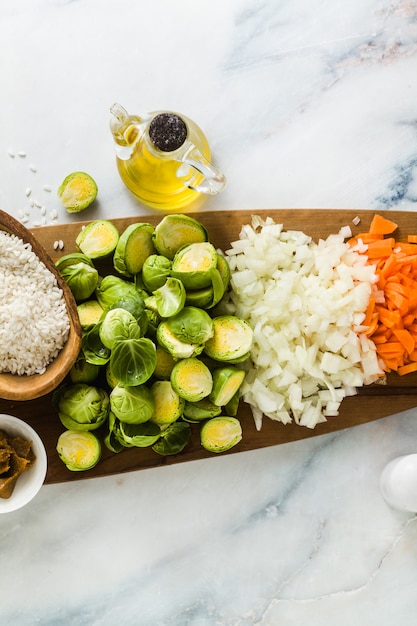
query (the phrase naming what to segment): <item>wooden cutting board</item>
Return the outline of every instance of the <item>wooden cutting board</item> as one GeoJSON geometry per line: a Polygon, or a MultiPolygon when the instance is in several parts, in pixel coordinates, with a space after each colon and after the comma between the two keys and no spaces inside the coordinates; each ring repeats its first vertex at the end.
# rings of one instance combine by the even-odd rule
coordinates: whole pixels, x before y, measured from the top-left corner
{"type": "MultiPolygon", "coordinates": [[[[256,431],[250,409],[247,405],[242,404],[238,416],[242,422],[243,439],[229,454],[290,442],[324,434],[373,421],[417,406],[417,373],[401,377],[394,374],[388,376],[387,385],[372,385],[360,389],[357,396],[347,398],[343,401],[339,415],[317,426],[313,430],[293,424],[283,425],[265,418],[260,432],[256,431]]],[[[55,449],[57,438],[64,429],[52,405],[50,394],[34,401],[22,402],[0,400],[0,412],[12,414],[24,419],[36,429],[46,445],[48,457],[47,483],[56,483],[115,474],[217,456],[207,452],[200,446],[198,425],[193,425],[192,440],[181,454],[162,458],[150,448],[127,449],[119,454],[112,453],[103,446],[102,459],[96,467],[86,472],[70,472],[59,459],[55,449]]],[[[230,247],[230,242],[238,238],[242,225],[250,222],[252,215],[270,216],[287,229],[301,230],[310,235],[316,240],[338,231],[342,226],[351,225],[353,235],[367,230],[373,215],[372,211],[292,209],[274,210],[221,211],[201,212],[193,215],[207,227],[211,241],[218,247],[224,250],[230,247]],[[352,221],[358,215],[361,221],[357,227],[352,221]]],[[[83,224],[78,222],[69,224],[48,226],[32,230],[54,261],[61,256],[76,250],[74,241],[83,224]],[[62,240],[65,246],[62,251],[53,249],[56,240],[62,240]]],[[[396,236],[404,241],[408,233],[417,233],[417,215],[411,212],[379,212],[400,224],[396,236]]],[[[112,219],[121,233],[130,223],[139,222],[159,223],[163,214],[112,219]]]]}

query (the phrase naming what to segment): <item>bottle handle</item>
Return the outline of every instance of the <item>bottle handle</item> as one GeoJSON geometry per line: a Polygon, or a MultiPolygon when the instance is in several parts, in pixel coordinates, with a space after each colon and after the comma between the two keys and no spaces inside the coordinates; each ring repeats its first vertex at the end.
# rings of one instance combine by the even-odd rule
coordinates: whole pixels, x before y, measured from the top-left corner
{"type": "Polygon", "coordinates": [[[188,187],[193,190],[210,195],[214,195],[223,191],[226,184],[226,179],[223,173],[207,159],[203,156],[198,148],[190,142],[186,142],[185,149],[182,154],[178,159],[182,164],[177,171],[177,177],[188,187]]]}

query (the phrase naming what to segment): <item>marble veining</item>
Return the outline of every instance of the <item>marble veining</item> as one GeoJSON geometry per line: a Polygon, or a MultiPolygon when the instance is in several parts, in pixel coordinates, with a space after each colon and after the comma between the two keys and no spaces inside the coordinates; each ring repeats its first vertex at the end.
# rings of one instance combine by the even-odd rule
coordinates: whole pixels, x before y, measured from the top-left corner
{"type": "MultiPolygon", "coordinates": [[[[149,210],[135,202],[117,175],[109,127],[110,105],[117,100],[133,114],[166,107],[194,118],[207,133],[215,160],[228,177],[227,189],[219,196],[208,199],[202,210],[300,207],[417,210],[417,5],[414,0],[286,1],[213,0],[207,7],[191,1],[97,0],[0,0],[0,63],[2,78],[0,157],[0,207],[30,225],[72,222],[80,217],[67,214],[56,196],[57,186],[70,171],[87,170],[99,184],[99,202],[82,214],[82,219],[145,215],[149,210]]],[[[417,451],[416,410],[410,410],[366,425],[281,446],[123,475],[43,487],[34,501],[24,509],[0,517],[0,623],[9,626],[115,626],[335,626],[414,626],[417,609],[417,516],[396,511],[385,504],[378,489],[381,470],[394,457],[417,451]]]]}

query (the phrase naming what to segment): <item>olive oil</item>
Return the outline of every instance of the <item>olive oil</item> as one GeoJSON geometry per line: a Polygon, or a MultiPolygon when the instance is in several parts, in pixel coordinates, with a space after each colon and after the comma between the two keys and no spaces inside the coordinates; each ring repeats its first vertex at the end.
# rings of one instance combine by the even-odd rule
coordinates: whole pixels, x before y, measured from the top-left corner
{"type": "Polygon", "coordinates": [[[202,130],[191,120],[173,113],[157,112],[151,114],[145,119],[129,116],[120,105],[114,105],[111,109],[118,121],[112,123],[112,130],[116,143],[116,155],[118,171],[127,188],[142,202],[152,207],[166,211],[182,209],[189,206],[198,207],[208,193],[216,193],[224,187],[225,182],[222,173],[210,163],[210,150],[208,142],[202,130]],[[209,179],[213,176],[213,182],[209,179]]]}

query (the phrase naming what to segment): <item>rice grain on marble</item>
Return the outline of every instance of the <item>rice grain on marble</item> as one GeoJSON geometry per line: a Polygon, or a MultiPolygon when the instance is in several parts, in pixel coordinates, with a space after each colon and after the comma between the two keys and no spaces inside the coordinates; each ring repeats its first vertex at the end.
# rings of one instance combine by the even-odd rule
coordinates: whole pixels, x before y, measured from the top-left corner
{"type": "Polygon", "coordinates": [[[64,346],[69,334],[70,325],[62,290],[60,289],[55,277],[40,260],[32,250],[31,246],[14,235],[0,231],[0,372],[21,375],[42,374],[48,365],[59,353],[64,346]]]}

